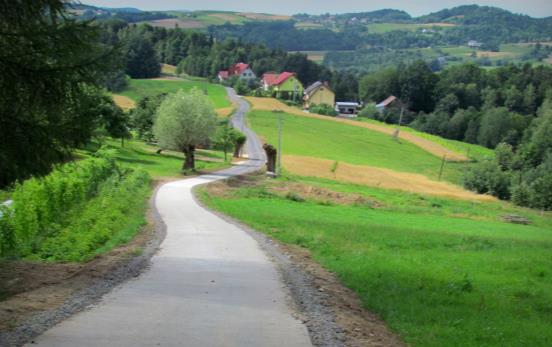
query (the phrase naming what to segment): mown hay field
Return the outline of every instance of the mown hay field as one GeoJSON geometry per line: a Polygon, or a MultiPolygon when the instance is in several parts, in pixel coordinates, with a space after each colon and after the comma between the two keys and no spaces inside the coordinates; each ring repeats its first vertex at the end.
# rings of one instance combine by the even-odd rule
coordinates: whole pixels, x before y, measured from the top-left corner
{"type": "Polygon", "coordinates": [[[288,155],[283,156],[283,164],[286,170],[292,174],[309,177],[315,177],[336,180],[342,182],[358,184],[387,189],[398,190],[413,193],[424,194],[462,200],[475,201],[492,201],[497,200],[493,197],[488,195],[482,195],[467,191],[458,186],[449,183],[432,180],[423,175],[410,173],[400,172],[388,169],[367,166],[357,165],[317,158],[288,155]]]}

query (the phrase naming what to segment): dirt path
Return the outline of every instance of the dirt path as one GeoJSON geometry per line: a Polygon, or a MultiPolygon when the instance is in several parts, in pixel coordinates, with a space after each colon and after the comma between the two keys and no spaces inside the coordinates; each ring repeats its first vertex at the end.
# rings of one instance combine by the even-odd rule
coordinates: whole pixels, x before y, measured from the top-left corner
{"type": "MultiPolygon", "coordinates": [[[[308,113],[293,107],[287,106],[278,100],[271,98],[246,97],[246,100],[250,102],[254,110],[281,110],[287,113],[310,118],[337,122],[354,126],[361,127],[380,132],[385,134],[392,135],[395,130],[394,128],[356,121],[347,119],[331,117],[308,113]]],[[[409,142],[440,158],[446,156],[446,161],[469,161],[468,157],[464,155],[448,149],[441,145],[434,142],[404,131],[400,133],[400,138],[409,142]]]]}

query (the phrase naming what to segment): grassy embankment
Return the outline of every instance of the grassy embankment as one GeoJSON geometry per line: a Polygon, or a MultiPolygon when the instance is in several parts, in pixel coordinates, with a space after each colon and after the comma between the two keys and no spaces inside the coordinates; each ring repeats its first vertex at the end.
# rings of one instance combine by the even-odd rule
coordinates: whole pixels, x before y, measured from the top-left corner
{"type": "MultiPolygon", "coordinates": [[[[185,177],[181,169],[184,159],[183,153],[165,150],[161,153],[157,154],[158,147],[136,140],[126,141],[123,148],[118,141],[112,140],[106,140],[104,144],[110,149],[114,150],[116,160],[126,167],[134,169],[140,169],[146,171],[153,179],[172,178],[181,178],[185,177]]],[[[229,163],[224,163],[224,156],[222,152],[209,150],[200,150],[196,150],[196,169],[200,172],[207,172],[214,171],[228,167],[229,163]]],[[[86,157],[90,155],[90,151],[78,151],[79,155],[86,157]]]]}
{"type": "Polygon", "coordinates": [[[219,115],[224,117],[228,116],[234,111],[234,107],[229,100],[225,89],[220,85],[210,83],[204,80],[193,78],[186,78],[180,80],[158,79],[134,79],[130,80],[128,87],[120,93],[114,95],[114,99],[119,106],[125,109],[129,109],[133,107],[136,102],[145,97],[150,96],[154,96],[163,93],[173,93],[179,90],[189,91],[193,88],[197,88],[203,90],[210,98],[219,115]]]}
{"type": "MultiPolygon", "coordinates": [[[[378,314],[408,343],[415,346],[549,346],[552,342],[552,280],[550,251],[552,247],[552,216],[514,207],[504,202],[477,202],[420,195],[312,178],[293,177],[236,188],[217,189],[201,192],[202,199],[209,205],[283,242],[308,249],[316,260],[339,277],[343,283],[358,294],[366,308],[378,314]],[[518,214],[528,218],[533,225],[515,225],[504,222],[501,217],[506,214],[518,214]]],[[[387,157],[398,153],[386,152],[387,157]]]]}
{"type": "Polygon", "coordinates": [[[113,152],[97,157],[91,157],[61,166],[45,177],[33,178],[16,185],[12,194],[13,206],[3,210],[3,216],[0,220],[0,257],[19,257],[29,260],[38,260],[60,262],[75,262],[88,261],[96,255],[103,253],[122,243],[130,241],[145,222],[146,198],[151,192],[149,175],[142,170],[124,167],[115,160],[113,152]]]}

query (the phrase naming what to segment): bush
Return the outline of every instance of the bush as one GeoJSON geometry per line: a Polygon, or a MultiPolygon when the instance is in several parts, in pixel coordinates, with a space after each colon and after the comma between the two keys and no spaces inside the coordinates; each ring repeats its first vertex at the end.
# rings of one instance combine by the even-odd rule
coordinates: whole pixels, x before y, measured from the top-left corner
{"type": "Polygon", "coordinates": [[[129,171],[120,175],[115,174],[103,183],[97,196],[91,200],[81,209],[77,210],[71,217],[66,226],[54,235],[46,239],[34,253],[32,257],[52,261],[69,261],[74,262],[90,260],[101,249],[109,245],[113,246],[122,242],[129,242],[144,221],[145,199],[149,192],[149,176],[143,171],[129,171]]]}
{"type": "MultiPolygon", "coordinates": [[[[100,151],[101,157],[88,159],[64,165],[55,170],[47,176],[40,178],[33,178],[16,185],[12,198],[14,204],[9,208],[4,208],[4,215],[0,220],[0,256],[14,254],[25,257],[36,255],[43,258],[42,246],[53,238],[57,238],[60,233],[81,218],[80,213],[89,209],[93,205],[92,201],[111,194],[117,194],[118,183],[124,188],[124,182],[128,179],[132,182],[138,184],[131,171],[125,171],[116,165],[115,161],[111,154],[105,151],[100,151]]],[[[100,208],[93,220],[98,222],[114,208],[109,204],[99,204],[100,208]]],[[[135,202],[136,197],[130,194],[125,197],[125,204],[132,206],[135,202]]],[[[113,228],[103,230],[113,232],[113,228]]],[[[123,221],[126,216],[122,215],[123,221]]]]}
{"type": "Polygon", "coordinates": [[[484,160],[468,170],[464,178],[464,186],[468,189],[481,194],[490,194],[501,199],[508,199],[510,196],[510,173],[502,171],[500,165],[493,160],[484,160]]]}
{"type": "Polygon", "coordinates": [[[377,109],[374,104],[368,104],[359,112],[358,116],[372,119],[378,119],[380,115],[380,113],[377,109]]]}
{"type": "Polygon", "coordinates": [[[321,104],[317,105],[311,105],[309,109],[310,113],[312,113],[329,116],[337,116],[338,112],[331,106],[326,104],[321,104]]]}

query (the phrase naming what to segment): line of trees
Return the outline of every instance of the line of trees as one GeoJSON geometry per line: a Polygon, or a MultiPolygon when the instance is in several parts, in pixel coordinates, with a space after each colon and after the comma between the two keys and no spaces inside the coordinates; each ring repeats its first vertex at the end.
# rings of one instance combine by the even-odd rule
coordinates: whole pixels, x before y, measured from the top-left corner
{"type": "Polygon", "coordinates": [[[318,80],[330,82],[338,99],[353,100],[358,100],[358,85],[352,73],[346,72],[336,72],[330,69],[310,61],[305,54],[297,53],[293,54],[279,49],[272,49],[260,44],[247,43],[237,40],[230,39],[219,41],[207,34],[184,30],[178,28],[170,29],[153,27],[145,24],[137,25],[115,20],[101,22],[98,24],[102,30],[102,40],[107,45],[121,48],[120,65],[124,67],[123,74],[114,75],[110,84],[124,87],[124,73],[133,78],[145,78],[158,77],[160,73],[160,63],[164,63],[178,66],[177,72],[190,75],[214,79],[219,71],[226,69],[231,65],[241,61],[249,63],[257,75],[270,71],[294,71],[303,84],[308,85],[318,80]]]}
{"type": "MultiPolygon", "coordinates": [[[[536,113],[552,90],[552,67],[526,65],[522,66],[510,65],[490,70],[486,70],[472,64],[454,66],[435,74],[426,63],[419,61],[412,64],[382,70],[364,77],[360,80],[360,97],[366,102],[378,102],[391,95],[397,96],[409,109],[403,120],[411,126],[419,130],[451,139],[479,144],[494,149],[499,143],[504,142],[517,147],[522,140],[524,132],[536,118],[536,113]]],[[[382,114],[375,113],[371,116],[390,123],[395,123],[399,120],[395,109],[382,114]]]]}

